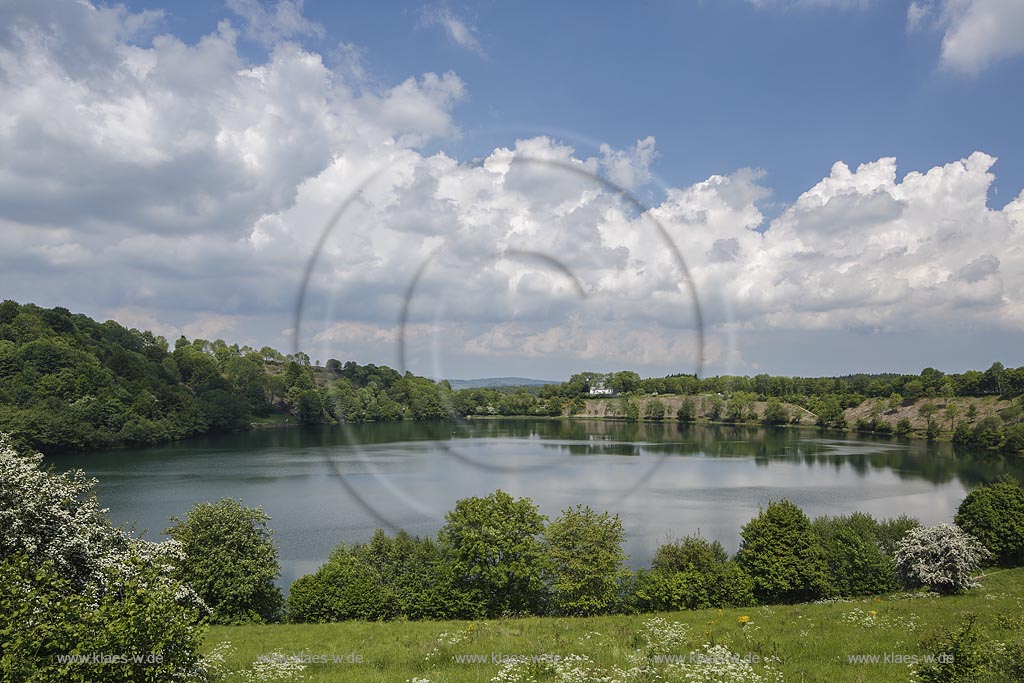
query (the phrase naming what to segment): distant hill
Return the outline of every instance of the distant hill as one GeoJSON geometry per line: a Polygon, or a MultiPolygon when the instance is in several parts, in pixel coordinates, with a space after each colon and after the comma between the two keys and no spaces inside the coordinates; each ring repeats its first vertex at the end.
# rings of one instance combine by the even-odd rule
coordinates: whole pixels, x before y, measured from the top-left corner
{"type": "Polygon", "coordinates": [[[498,378],[482,378],[461,380],[453,379],[448,380],[453,390],[480,388],[512,387],[517,386],[541,386],[547,384],[560,384],[561,380],[544,380],[516,377],[500,377],[498,378]]]}

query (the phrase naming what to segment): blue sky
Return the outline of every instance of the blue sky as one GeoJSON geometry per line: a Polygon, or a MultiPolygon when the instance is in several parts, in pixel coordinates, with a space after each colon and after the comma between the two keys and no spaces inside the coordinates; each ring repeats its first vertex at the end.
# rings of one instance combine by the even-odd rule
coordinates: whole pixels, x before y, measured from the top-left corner
{"type": "Polygon", "coordinates": [[[411,370],[437,376],[521,375],[559,378],[583,369],[808,374],[983,367],[995,360],[1024,365],[1024,141],[1019,133],[1024,61],[1024,6],[1016,0],[729,0],[717,2],[536,3],[134,2],[125,5],[47,0],[4,4],[0,17],[0,296],[76,310],[173,337],[183,334],[289,349],[300,277],[328,218],[371,172],[380,171],[325,244],[312,279],[298,342],[315,356],[394,364],[403,337],[411,370]],[[630,190],[650,211],[631,216],[600,179],[630,190]],[[542,254],[578,279],[586,300],[545,262],[514,257],[523,252],[542,254]],[[406,330],[397,325],[409,282],[422,269],[406,330]],[[699,354],[694,295],[704,316],[704,353],[699,354]],[[582,169],[593,181],[570,177],[561,166],[582,169]],[[690,270],[679,270],[672,251],[678,250],[690,270]],[[651,227],[657,220],[671,245],[651,227]]]}
{"type": "MultiPolygon", "coordinates": [[[[382,82],[399,82],[414,73],[455,71],[466,84],[470,96],[456,108],[463,139],[434,144],[462,158],[478,157],[509,141],[510,135],[555,134],[624,147],[645,136],[655,135],[661,157],[655,169],[662,180],[675,187],[747,166],[766,170],[778,201],[791,202],[840,159],[851,165],[895,155],[904,169],[926,169],[980,149],[999,158],[992,206],[1002,207],[1024,186],[1024,139],[1019,130],[1024,98],[1024,87],[1024,58],[1006,58],[976,74],[942,67],[942,30],[907,31],[907,1],[876,1],[853,6],[765,7],[741,0],[623,3],[475,3],[463,4],[343,3],[306,1],[302,14],[324,26],[323,36],[309,36],[303,41],[328,57],[341,41],[358,47],[368,67],[382,82]],[[448,37],[443,27],[424,18],[443,11],[471,25],[480,49],[467,49],[448,37]]],[[[215,3],[180,3],[168,9],[167,27],[194,40],[207,33],[226,12],[215,3]]],[[[257,60],[264,48],[250,43],[247,51],[257,60]]],[[[128,4],[139,9],[162,6],[146,2],[128,4]]]]}

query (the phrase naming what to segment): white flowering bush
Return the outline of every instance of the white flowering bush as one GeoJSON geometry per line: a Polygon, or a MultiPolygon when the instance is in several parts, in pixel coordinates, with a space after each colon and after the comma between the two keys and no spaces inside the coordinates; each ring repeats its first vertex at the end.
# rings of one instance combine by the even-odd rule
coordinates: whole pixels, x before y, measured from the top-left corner
{"type": "Polygon", "coordinates": [[[38,682],[92,680],[116,681],[194,679],[204,676],[198,649],[203,634],[195,625],[207,611],[193,591],[170,576],[182,549],[175,543],[146,543],[111,525],[95,499],[94,482],[78,472],[56,475],[42,468],[42,456],[17,454],[6,437],[0,435],[0,614],[0,633],[4,634],[0,679],[38,682]],[[59,661],[60,655],[110,653],[121,655],[160,655],[160,661],[142,666],[131,663],[84,664],[59,661]]]}
{"type": "Polygon", "coordinates": [[[918,527],[910,530],[898,543],[895,555],[896,572],[906,585],[913,587],[923,586],[947,594],[962,592],[976,586],[973,575],[990,556],[989,551],[975,538],[956,526],[947,524],[939,524],[934,526],[918,527]]]}

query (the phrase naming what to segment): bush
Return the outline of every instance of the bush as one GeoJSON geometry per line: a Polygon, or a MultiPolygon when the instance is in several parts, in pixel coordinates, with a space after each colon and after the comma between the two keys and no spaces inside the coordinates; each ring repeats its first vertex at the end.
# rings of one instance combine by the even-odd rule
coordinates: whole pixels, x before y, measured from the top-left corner
{"type": "Polygon", "coordinates": [[[172,563],[181,559],[180,546],[174,542],[156,544],[138,540],[110,524],[97,504],[93,483],[77,471],[57,476],[40,468],[41,455],[19,456],[0,434],[0,564],[0,680],[46,683],[61,681],[128,681],[185,679],[201,675],[204,666],[198,650],[204,633],[197,626],[205,607],[192,591],[171,576],[172,563]],[[56,656],[101,652],[160,657],[160,661],[144,665],[113,663],[100,664],[60,663],[56,656]]]}
{"type": "Polygon", "coordinates": [[[926,587],[947,594],[962,592],[976,585],[972,575],[990,555],[980,541],[954,525],[940,524],[935,526],[912,528],[898,544],[895,556],[897,576],[909,587],[926,587]]]}
{"type": "Polygon", "coordinates": [[[599,514],[587,507],[578,506],[563,511],[562,516],[550,523],[543,534],[545,538],[547,579],[554,613],[565,615],[586,615],[606,613],[613,607],[619,595],[622,582],[629,574],[622,564],[627,558],[621,547],[625,537],[620,517],[606,513],[599,514]]]}
{"type": "Polygon", "coordinates": [[[459,587],[472,595],[475,602],[482,605],[486,616],[497,617],[509,613],[538,613],[542,603],[544,584],[542,577],[544,550],[540,539],[546,520],[529,498],[514,499],[504,491],[498,490],[484,498],[472,497],[457,501],[455,508],[446,514],[446,523],[440,530],[438,535],[444,554],[453,567],[459,587]]]}
{"type": "Polygon", "coordinates": [[[667,573],[680,572],[690,570],[706,573],[711,572],[715,567],[728,561],[728,554],[717,540],[709,541],[699,536],[690,536],[674,541],[659,546],[652,561],[652,570],[667,573]]]}
{"type": "Polygon", "coordinates": [[[977,615],[970,613],[964,615],[961,625],[955,629],[942,628],[931,632],[923,638],[922,645],[930,656],[928,661],[916,666],[913,675],[915,679],[928,683],[972,683],[976,681],[985,680],[986,656],[982,649],[976,627],[977,615]]]}
{"type": "Polygon", "coordinates": [[[913,430],[910,420],[905,417],[898,420],[894,429],[894,433],[898,436],[903,437],[909,436],[913,430]]]}
{"type": "Polygon", "coordinates": [[[774,425],[786,424],[789,420],[789,411],[776,398],[771,398],[767,401],[762,420],[765,424],[774,425]]]}
{"type": "Polygon", "coordinates": [[[385,586],[380,573],[367,563],[361,560],[348,548],[343,545],[336,549],[325,564],[313,574],[300,577],[292,584],[288,598],[288,621],[296,623],[328,623],[355,619],[362,620],[382,620],[394,618],[398,613],[399,602],[391,589],[385,586]]]}
{"type": "Polygon", "coordinates": [[[268,527],[269,517],[259,508],[249,508],[232,499],[224,499],[218,502],[197,504],[188,514],[185,520],[171,518],[177,524],[164,531],[182,545],[186,557],[178,565],[176,575],[193,588],[212,610],[211,622],[222,624],[257,623],[272,622],[280,619],[284,601],[281,592],[274,583],[280,573],[277,550],[268,527]]]}
{"type": "Polygon", "coordinates": [[[377,570],[383,584],[395,597],[397,615],[410,619],[458,619],[479,617],[479,607],[473,604],[468,594],[457,586],[453,568],[444,558],[438,545],[430,539],[414,537],[400,530],[393,539],[382,530],[378,529],[369,543],[352,547],[353,556],[377,570]]]}
{"type": "Polygon", "coordinates": [[[700,609],[750,606],[754,604],[754,583],[750,576],[734,562],[726,561],[715,565],[706,571],[687,569],[679,571],[643,570],[636,573],[631,589],[631,602],[634,609],[641,612],[668,611],[686,609],[700,609]]]}
{"type": "Polygon", "coordinates": [[[1013,567],[1024,565],[1024,488],[1012,477],[1006,475],[993,483],[978,487],[969,493],[961,503],[955,517],[955,523],[965,531],[980,540],[1000,566],[1013,567]]]}
{"type": "Polygon", "coordinates": [[[835,592],[842,596],[872,595],[886,592],[896,588],[893,558],[884,552],[878,533],[879,524],[872,516],[862,513],[855,513],[849,516],[821,517],[813,522],[814,531],[822,544],[835,592]]]}
{"type": "Polygon", "coordinates": [[[787,500],[773,502],[755,518],[741,529],[741,545],[736,562],[753,578],[755,599],[763,603],[780,602],[787,603],[814,600],[829,593],[828,568],[823,550],[812,531],[811,523],[799,507],[787,500]]]}
{"type": "Polygon", "coordinates": [[[682,400],[676,414],[679,422],[693,422],[696,418],[696,407],[693,399],[687,397],[682,400]]]}

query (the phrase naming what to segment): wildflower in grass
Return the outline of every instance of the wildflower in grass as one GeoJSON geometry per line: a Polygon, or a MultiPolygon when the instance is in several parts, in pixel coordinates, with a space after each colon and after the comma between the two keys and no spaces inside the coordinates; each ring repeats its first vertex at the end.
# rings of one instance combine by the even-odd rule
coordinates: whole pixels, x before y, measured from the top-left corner
{"type": "Polygon", "coordinates": [[[745,625],[751,622],[751,618],[747,615],[743,615],[738,618],[738,622],[745,625]]]}

